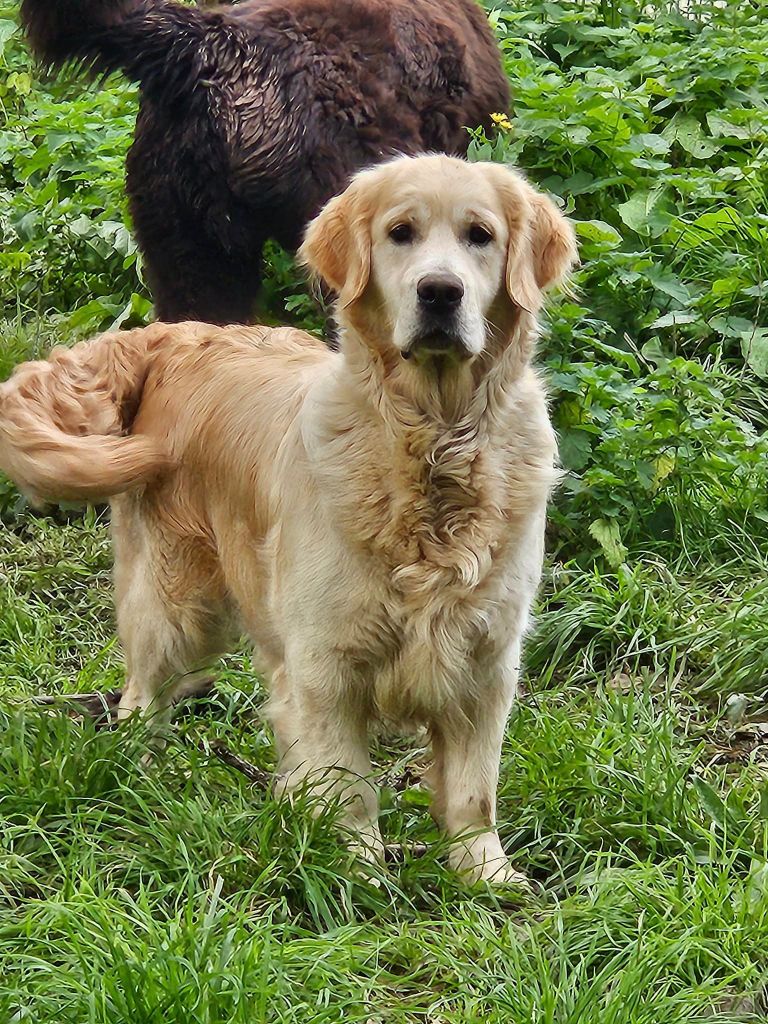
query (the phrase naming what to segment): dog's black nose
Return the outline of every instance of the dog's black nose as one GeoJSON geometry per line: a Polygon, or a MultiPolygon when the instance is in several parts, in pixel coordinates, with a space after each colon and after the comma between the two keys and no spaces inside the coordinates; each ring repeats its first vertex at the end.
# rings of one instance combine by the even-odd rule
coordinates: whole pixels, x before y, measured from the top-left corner
{"type": "Polygon", "coordinates": [[[462,281],[455,275],[447,273],[433,274],[426,276],[419,281],[417,287],[417,292],[420,303],[423,307],[431,312],[438,314],[453,312],[459,306],[464,294],[464,287],[462,281]]]}

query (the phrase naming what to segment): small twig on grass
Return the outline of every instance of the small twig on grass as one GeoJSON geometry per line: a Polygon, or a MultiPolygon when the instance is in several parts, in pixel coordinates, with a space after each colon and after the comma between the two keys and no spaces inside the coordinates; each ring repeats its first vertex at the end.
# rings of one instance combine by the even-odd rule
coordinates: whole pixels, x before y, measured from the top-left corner
{"type": "Polygon", "coordinates": [[[198,749],[207,755],[212,754],[223,763],[244,775],[248,780],[261,789],[269,789],[271,782],[271,775],[267,772],[236,754],[220,740],[201,741],[197,745],[198,749]]]}
{"type": "Polygon", "coordinates": [[[121,697],[121,691],[117,690],[103,691],[85,693],[46,695],[31,697],[31,703],[37,706],[47,708],[65,707],[70,715],[92,718],[96,724],[102,726],[109,725],[115,720],[121,697]]]}
{"type": "MultiPolygon", "coordinates": [[[[41,695],[30,698],[30,702],[36,706],[48,708],[66,707],[69,713],[76,716],[89,717],[101,726],[112,724],[117,719],[117,710],[121,700],[123,691],[119,689],[114,690],[67,694],[41,695]]],[[[175,694],[174,703],[192,709],[199,703],[208,704],[210,696],[215,686],[215,677],[211,676],[198,680],[186,686],[183,682],[175,694]]]]}
{"type": "MultiPolygon", "coordinates": [[[[223,763],[239,772],[260,789],[267,790],[271,786],[272,778],[269,773],[236,754],[220,740],[215,740],[207,742],[200,740],[197,745],[198,749],[205,754],[212,754],[223,763]]],[[[393,843],[384,846],[385,862],[392,864],[404,864],[406,860],[422,857],[428,852],[428,846],[422,843],[402,844],[393,843]]]]}
{"type": "Polygon", "coordinates": [[[425,856],[429,848],[425,843],[413,843],[407,844],[393,843],[391,844],[386,844],[384,848],[385,859],[387,863],[401,864],[405,863],[406,858],[413,859],[425,856]]]}
{"type": "MultiPolygon", "coordinates": [[[[104,725],[109,724],[115,720],[122,693],[119,689],[103,692],[99,692],[34,696],[30,702],[38,707],[47,708],[65,707],[69,713],[81,717],[90,717],[98,724],[104,725]]],[[[213,755],[224,764],[240,772],[252,783],[262,789],[268,789],[271,781],[270,774],[236,754],[220,740],[200,740],[196,745],[199,750],[207,756],[213,755]]],[[[205,680],[209,692],[214,680],[205,680]]],[[[201,687],[195,694],[202,697],[204,692],[201,687]]]]}
{"type": "MultiPolygon", "coordinates": [[[[84,717],[90,717],[99,724],[105,725],[114,722],[121,697],[121,690],[101,692],[39,696],[31,698],[32,703],[39,707],[52,708],[69,706],[69,712],[84,717]]],[[[267,791],[271,787],[272,777],[270,773],[239,756],[220,739],[209,740],[201,739],[192,744],[207,757],[213,756],[223,764],[239,773],[260,790],[267,791]]],[[[407,846],[399,844],[388,844],[385,848],[385,858],[388,863],[403,864],[407,858],[422,857],[428,849],[425,844],[415,843],[407,846]]],[[[399,770],[379,780],[384,784],[389,784],[399,792],[420,780],[420,774],[408,766],[399,770]]]]}

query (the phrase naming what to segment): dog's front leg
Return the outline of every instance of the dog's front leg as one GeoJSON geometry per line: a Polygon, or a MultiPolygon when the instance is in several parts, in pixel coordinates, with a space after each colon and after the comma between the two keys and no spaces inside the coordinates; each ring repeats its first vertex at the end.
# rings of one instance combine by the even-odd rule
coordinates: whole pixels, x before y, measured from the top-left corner
{"type": "Polygon", "coordinates": [[[342,808],[340,824],[352,834],[354,851],[365,859],[383,861],[384,847],[378,824],[378,790],[374,780],[368,745],[368,712],[363,679],[341,659],[332,656],[307,658],[303,656],[293,658],[273,675],[269,713],[275,733],[279,757],[277,792],[288,797],[306,787],[325,801],[339,801],[342,808]]]}
{"type": "Polygon", "coordinates": [[[433,815],[452,841],[449,857],[451,866],[471,882],[488,881],[498,884],[525,883],[525,876],[512,868],[503,850],[496,828],[496,797],[502,741],[515,690],[516,670],[502,672],[499,686],[481,698],[470,713],[454,715],[434,725],[432,732],[434,762],[430,780],[434,791],[433,815]]]}

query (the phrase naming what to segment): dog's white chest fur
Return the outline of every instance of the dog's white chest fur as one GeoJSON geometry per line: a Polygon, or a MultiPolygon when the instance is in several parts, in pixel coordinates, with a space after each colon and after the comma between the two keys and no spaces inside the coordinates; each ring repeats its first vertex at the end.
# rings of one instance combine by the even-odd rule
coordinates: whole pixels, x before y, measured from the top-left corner
{"type": "Polygon", "coordinates": [[[334,553],[302,578],[324,578],[325,606],[334,610],[334,646],[362,668],[359,685],[367,686],[374,709],[386,718],[429,720],[451,705],[459,706],[480,698],[499,661],[511,656],[515,660],[541,570],[546,501],[553,479],[554,442],[546,424],[543,395],[538,391],[523,427],[505,433],[501,443],[489,444],[486,430],[464,426],[420,436],[414,430],[388,445],[379,439],[369,444],[342,432],[315,451],[319,467],[318,490],[326,489],[330,473],[342,477],[343,485],[334,487],[332,536],[321,550],[334,553]]]}
{"type": "Polygon", "coordinates": [[[507,522],[492,541],[481,546],[458,548],[452,565],[447,557],[439,564],[425,560],[397,567],[384,585],[386,622],[378,623],[387,646],[374,677],[374,697],[377,710],[386,717],[425,720],[442,713],[448,705],[460,707],[482,698],[484,689],[493,683],[490,667],[506,657],[509,645],[516,647],[513,656],[517,660],[517,640],[525,630],[528,610],[539,579],[543,547],[544,518],[541,514],[523,524],[507,522]]]}

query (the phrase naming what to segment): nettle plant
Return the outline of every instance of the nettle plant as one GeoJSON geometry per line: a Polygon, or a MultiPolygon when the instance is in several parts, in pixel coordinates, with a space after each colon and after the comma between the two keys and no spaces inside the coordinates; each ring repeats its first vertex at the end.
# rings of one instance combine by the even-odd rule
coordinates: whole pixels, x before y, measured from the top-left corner
{"type": "Polygon", "coordinates": [[[550,382],[558,397],[556,420],[561,437],[561,457],[570,471],[563,484],[564,500],[557,502],[554,520],[565,553],[585,552],[584,529],[597,541],[610,563],[616,567],[628,558],[627,547],[668,549],[667,553],[688,550],[694,557],[703,551],[722,557],[736,553],[729,549],[735,526],[748,533],[756,544],[768,542],[768,444],[750,421],[739,416],[732,405],[738,380],[723,367],[715,372],[681,356],[668,359],[657,351],[619,357],[622,362],[550,360],[550,382]]]}
{"type": "MultiPolygon", "coordinates": [[[[567,478],[558,493],[554,514],[556,551],[563,557],[604,558],[615,564],[649,545],[698,548],[723,534],[717,524],[737,519],[759,537],[765,513],[764,443],[760,435],[768,417],[760,381],[768,377],[768,319],[765,308],[768,273],[768,60],[758,7],[728,0],[725,7],[693,4],[689,16],[650,5],[535,0],[525,5],[488,0],[512,84],[513,109],[509,122],[501,115],[493,138],[474,131],[469,156],[517,164],[554,195],[576,222],[583,262],[572,294],[552,305],[545,349],[567,478]]],[[[145,322],[153,315],[124,200],[124,159],[135,116],[136,92],[119,77],[88,88],[80,75],[47,77],[35,68],[22,42],[15,0],[0,0],[0,294],[5,317],[17,324],[44,315],[67,335],[145,322]]],[[[323,313],[289,256],[273,247],[258,318],[271,322],[287,320],[320,331],[323,313]]]]}
{"type": "Polygon", "coordinates": [[[0,228],[3,244],[0,253],[0,290],[6,315],[77,311],[70,324],[88,329],[121,323],[134,312],[140,322],[151,307],[143,291],[136,247],[130,232],[124,194],[124,163],[134,117],[134,90],[120,81],[109,81],[109,87],[89,87],[67,75],[50,81],[33,65],[22,44],[15,5],[0,3],[0,107],[5,123],[0,134],[0,228]]]}
{"type": "Polygon", "coordinates": [[[513,88],[512,130],[491,144],[476,134],[473,155],[517,162],[575,213],[587,266],[581,280],[593,293],[592,312],[607,322],[616,338],[627,332],[645,342],[653,331],[670,331],[670,341],[693,352],[720,350],[746,356],[757,373],[768,369],[765,305],[768,274],[768,88],[768,66],[759,14],[747,5],[730,6],[713,24],[636,10],[618,28],[599,24],[601,9],[589,4],[541,4],[521,12],[510,3],[494,13],[513,88]]]}
{"type": "Polygon", "coordinates": [[[719,541],[724,521],[746,524],[755,536],[765,532],[767,471],[762,430],[766,415],[753,375],[768,377],[768,226],[766,192],[768,177],[768,66],[757,12],[748,6],[720,9],[716,21],[637,8],[610,15],[600,5],[543,3],[521,9],[506,3],[492,12],[513,84],[513,110],[509,121],[498,120],[495,138],[474,131],[469,157],[517,164],[557,198],[576,223],[582,257],[574,298],[564,298],[552,307],[545,351],[566,479],[556,502],[555,531],[560,555],[590,558],[596,548],[615,566],[640,547],[688,547],[692,553],[719,541]]]}

